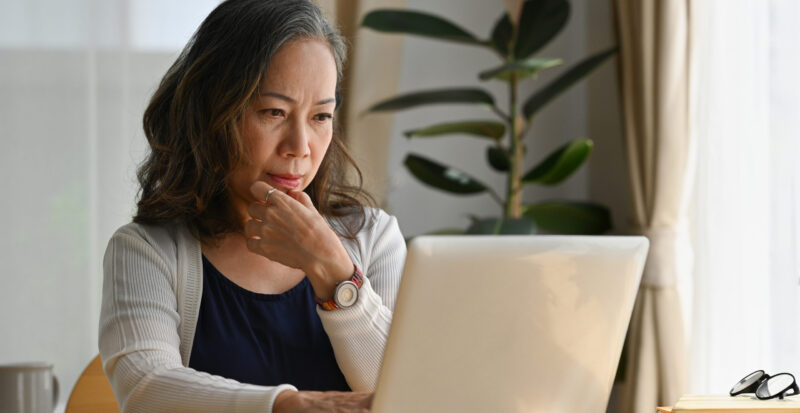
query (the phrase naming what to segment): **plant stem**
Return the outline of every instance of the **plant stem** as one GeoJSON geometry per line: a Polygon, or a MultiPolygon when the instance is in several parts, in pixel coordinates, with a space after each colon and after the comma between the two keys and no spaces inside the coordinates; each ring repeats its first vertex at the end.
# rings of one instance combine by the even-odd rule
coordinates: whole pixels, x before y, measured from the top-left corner
{"type": "Polygon", "coordinates": [[[518,84],[518,73],[512,72],[509,84],[510,99],[509,112],[509,128],[511,141],[510,154],[510,164],[507,188],[507,196],[504,214],[504,218],[521,218],[521,170],[523,159],[523,150],[521,142],[521,132],[524,128],[519,114],[517,90],[518,84]]]}

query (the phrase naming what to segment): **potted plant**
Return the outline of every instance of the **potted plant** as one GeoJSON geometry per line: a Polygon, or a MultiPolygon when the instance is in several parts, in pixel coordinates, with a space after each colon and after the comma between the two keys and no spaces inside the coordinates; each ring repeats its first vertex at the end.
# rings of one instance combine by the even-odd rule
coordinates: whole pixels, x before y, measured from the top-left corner
{"type": "Polygon", "coordinates": [[[527,234],[541,232],[569,234],[599,234],[611,229],[610,213],[606,207],[594,203],[562,200],[548,200],[531,204],[523,204],[523,190],[530,185],[557,185],[574,173],[586,160],[592,151],[594,143],[588,139],[577,139],[564,144],[545,157],[536,165],[526,168],[523,163],[530,129],[537,113],[556,97],[587,75],[617,51],[614,47],[591,56],[567,69],[551,82],[524,99],[519,94],[520,83],[535,80],[540,72],[562,66],[562,59],[534,56],[536,52],[551,41],[565,26],[570,14],[570,4],[565,0],[527,0],[523,4],[517,25],[506,12],[495,23],[488,38],[483,40],[444,18],[418,11],[402,10],[374,10],[364,17],[362,26],[385,33],[403,33],[488,48],[497,54],[499,61],[495,67],[484,68],[476,75],[480,81],[500,81],[507,84],[510,97],[506,111],[499,107],[491,94],[479,87],[450,88],[409,92],[375,103],[367,112],[395,111],[433,104],[473,104],[488,107],[497,118],[490,120],[460,120],[444,122],[406,131],[407,138],[436,137],[452,134],[465,134],[487,140],[486,160],[495,171],[506,175],[504,192],[500,192],[458,169],[417,154],[408,154],[403,163],[414,176],[425,184],[456,195],[488,194],[498,203],[502,212],[500,216],[487,218],[473,218],[471,226],[465,230],[441,230],[437,233],[527,234]]]}

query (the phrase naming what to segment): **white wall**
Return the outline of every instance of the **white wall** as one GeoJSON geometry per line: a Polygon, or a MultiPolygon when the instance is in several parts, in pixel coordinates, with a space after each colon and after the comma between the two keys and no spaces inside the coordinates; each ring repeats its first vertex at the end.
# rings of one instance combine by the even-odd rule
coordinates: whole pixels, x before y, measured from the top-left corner
{"type": "MultiPolygon", "coordinates": [[[[424,186],[409,173],[402,162],[408,152],[417,153],[461,169],[504,194],[506,185],[503,176],[493,171],[484,160],[488,141],[463,136],[407,140],[402,131],[446,121],[473,119],[496,119],[490,110],[463,105],[438,105],[397,112],[388,167],[391,184],[387,208],[397,216],[404,234],[410,236],[445,227],[465,228],[469,223],[468,215],[495,216],[502,214],[502,209],[487,195],[455,196],[424,186]]],[[[596,141],[595,152],[587,165],[562,184],[555,187],[528,186],[523,197],[526,202],[555,198],[600,201],[612,207],[616,225],[624,222],[626,179],[622,173],[622,143],[619,126],[614,65],[607,61],[590,83],[581,82],[552,102],[538,114],[533,128],[527,137],[528,149],[525,171],[557,147],[572,139],[588,137],[596,141]]],[[[509,106],[506,83],[496,81],[483,82],[477,79],[477,72],[499,65],[499,59],[489,49],[406,36],[399,92],[457,86],[482,87],[489,91],[504,110],[509,106]]],[[[563,58],[565,66],[543,72],[538,79],[524,82],[520,95],[521,102],[568,67],[593,53],[614,45],[609,1],[572,1],[572,15],[565,29],[537,55],[563,58]]],[[[408,7],[436,14],[451,20],[481,38],[487,38],[496,20],[504,10],[502,1],[466,0],[456,2],[409,0],[408,7]]]]}
{"type": "Polygon", "coordinates": [[[62,385],[62,400],[66,398],[77,376],[97,351],[97,325],[99,317],[102,255],[107,241],[118,226],[130,221],[136,189],[135,166],[143,156],[145,143],[140,124],[141,114],[152,90],[173,56],[163,53],[125,55],[104,51],[90,57],[85,52],[63,51],[0,51],[0,130],[4,149],[0,165],[3,199],[0,216],[5,235],[0,240],[0,280],[0,363],[40,360],[52,362],[62,385]],[[123,72],[128,82],[119,82],[123,72]],[[94,81],[87,75],[94,70],[94,81]]]}
{"type": "Polygon", "coordinates": [[[100,304],[102,254],[115,228],[131,220],[136,190],[135,168],[142,158],[146,144],[141,128],[142,113],[153,90],[179,50],[217,0],[187,0],[1,0],[0,5],[0,177],[0,227],[4,236],[0,237],[0,364],[42,360],[53,363],[61,385],[61,403],[66,400],[79,373],[97,353],[97,334],[100,304]]]}

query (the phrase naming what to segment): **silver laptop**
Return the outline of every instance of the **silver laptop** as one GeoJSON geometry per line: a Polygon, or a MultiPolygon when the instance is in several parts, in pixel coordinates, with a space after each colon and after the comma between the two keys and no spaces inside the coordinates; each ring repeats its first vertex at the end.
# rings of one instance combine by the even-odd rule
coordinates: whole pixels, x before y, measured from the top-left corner
{"type": "Polygon", "coordinates": [[[413,239],[410,244],[372,409],[377,413],[408,412],[543,412],[566,413],[605,412],[649,245],[645,237],[517,236],[424,236],[413,239]]]}

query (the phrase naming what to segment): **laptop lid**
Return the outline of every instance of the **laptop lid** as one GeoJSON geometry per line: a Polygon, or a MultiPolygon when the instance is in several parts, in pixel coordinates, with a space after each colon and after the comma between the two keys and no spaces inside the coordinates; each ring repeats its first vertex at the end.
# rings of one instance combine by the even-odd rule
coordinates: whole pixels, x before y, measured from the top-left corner
{"type": "Polygon", "coordinates": [[[372,409],[381,413],[404,412],[546,412],[577,413],[605,411],[648,249],[648,240],[642,237],[520,236],[422,236],[411,240],[372,409]]]}

